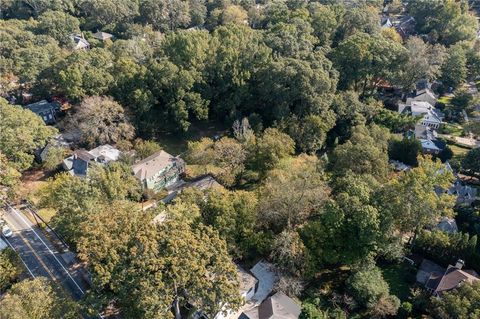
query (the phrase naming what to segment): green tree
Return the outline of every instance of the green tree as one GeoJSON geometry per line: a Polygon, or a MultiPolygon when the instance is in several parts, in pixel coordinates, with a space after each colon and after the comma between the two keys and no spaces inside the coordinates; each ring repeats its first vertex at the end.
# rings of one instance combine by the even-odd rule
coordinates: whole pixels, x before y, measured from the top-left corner
{"type": "Polygon", "coordinates": [[[25,280],[12,286],[12,287],[4,296],[0,301],[0,306],[2,310],[0,313],[0,319],[16,319],[23,318],[40,319],[61,318],[70,319],[79,318],[78,305],[72,301],[59,296],[45,278],[40,277],[35,279],[25,280]]]}
{"type": "Polygon", "coordinates": [[[134,144],[134,148],[136,153],[136,157],[141,160],[146,158],[158,152],[162,149],[161,145],[154,141],[150,140],[145,140],[137,139],[134,144]]]}
{"type": "Polygon", "coordinates": [[[70,37],[71,34],[80,33],[80,23],[78,19],[72,16],[67,13],[60,11],[47,11],[38,16],[38,24],[36,30],[38,33],[45,34],[50,36],[59,42],[64,47],[68,46],[72,44],[70,37]]]}
{"type": "Polygon", "coordinates": [[[22,273],[23,269],[21,266],[21,262],[18,257],[15,251],[9,247],[0,251],[0,292],[4,292],[14,283],[19,279],[22,273]]]}
{"type": "Polygon", "coordinates": [[[311,215],[320,210],[328,197],[328,189],[324,180],[320,164],[315,156],[310,156],[302,155],[296,158],[281,160],[274,169],[267,173],[265,181],[259,191],[259,208],[260,212],[259,219],[266,229],[279,233],[286,229],[291,230],[298,226],[303,224],[311,215]]]}
{"type": "Polygon", "coordinates": [[[462,163],[462,168],[466,171],[472,174],[480,174],[480,148],[476,148],[471,150],[470,150],[465,157],[462,163]]]}
{"type": "Polygon", "coordinates": [[[368,310],[368,313],[374,318],[383,318],[396,315],[401,301],[395,296],[389,294],[389,288],[388,284],[383,278],[381,270],[374,266],[366,269],[361,269],[353,274],[349,279],[347,283],[348,289],[359,303],[368,310]]]}
{"type": "Polygon", "coordinates": [[[420,33],[427,34],[432,42],[437,41],[446,45],[451,45],[464,40],[474,40],[478,29],[478,24],[473,14],[469,11],[469,7],[467,1],[444,0],[432,2],[428,0],[419,0],[408,3],[408,11],[414,17],[416,24],[416,28],[420,33]]]}
{"type": "Polygon", "coordinates": [[[330,6],[320,4],[320,3],[315,2],[310,4],[309,9],[311,16],[311,25],[313,29],[313,34],[318,40],[320,45],[325,46],[329,46],[331,43],[334,35],[339,25],[339,19],[334,9],[330,6]]]}
{"type": "Polygon", "coordinates": [[[390,159],[396,160],[411,166],[415,166],[418,164],[417,159],[418,155],[421,154],[422,148],[420,141],[414,138],[404,138],[400,140],[395,139],[391,141],[389,147],[389,155],[390,159]]]}
{"type": "Polygon", "coordinates": [[[452,209],[454,205],[454,201],[452,196],[446,194],[439,196],[433,191],[437,187],[447,189],[451,185],[453,177],[452,173],[446,169],[440,161],[433,161],[428,158],[420,158],[418,167],[410,170],[398,179],[393,179],[385,189],[383,200],[383,210],[388,218],[395,220],[398,228],[401,232],[414,232],[412,242],[414,242],[417,235],[425,226],[434,224],[443,216],[448,216],[452,215],[452,209]]]}
{"type": "Polygon", "coordinates": [[[93,188],[98,190],[102,195],[103,200],[109,201],[129,199],[139,201],[141,196],[141,186],[137,178],[132,174],[130,165],[120,162],[112,162],[105,166],[96,166],[89,174],[90,181],[93,188]]]}
{"type": "Polygon", "coordinates": [[[442,299],[434,298],[432,296],[432,304],[430,308],[433,314],[439,318],[446,319],[456,318],[461,319],[472,319],[480,316],[480,283],[478,282],[471,284],[466,282],[456,289],[442,294],[442,299]]]}
{"type": "Polygon", "coordinates": [[[337,48],[333,51],[332,56],[336,68],[340,73],[340,80],[339,84],[341,88],[350,88],[358,92],[362,95],[371,94],[382,81],[394,81],[399,71],[403,66],[407,58],[407,51],[401,44],[378,35],[371,35],[364,33],[356,33],[339,44],[337,48]]]}
{"type": "Polygon", "coordinates": [[[340,30],[341,38],[345,39],[355,34],[360,33],[374,34],[380,32],[380,25],[378,20],[379,12],[378,8],[371,6],[363,4],[364,5],[354,6],[346,11],[344,15],[340,26],[340,30]]]}
{"type": "Polygon", "coordinates": [[[90,264],[95,288],[92,299],[98,303],[108,301],[114,296],[125,318],[173,318],[172,309],[176,318],[180,318],[179,307],[187,302],[192,303],[209,315],[215,315],[226,304],[233,309],[237,309],[241,300],[238,291],[238,283],[234,266],[227,253],[226,244],[212,228],[201,225],[193,225],[185,220],[170,219],[156,224],[152,223],[149,214],[138,210],[130,204],[118,202],[106,207],[99,207],[96,213],[89,216],[89,220],[83,224],[83,236],[79,244],[79,256],[90,264]]]}
{"type": "Polygon", "coordinates": [[[92,29],[107,27],[113,28],[118,23],[123,23],[132,21],[139,13],[138,1],[122,0],[90,0],[88,1],[81,1],[79,10],[82,16],[85,16],[87,26],[92,29]]]}
{"type": "Polygon", "coordinates": [[[42,119],[37,115],[32,112],[21,107],[8,104],[6,100],[0,98],[0,150],[17,170],[23,170],[27,169],[32,165],[34,158],[34,152],[39,148],[44,147],[46,142],[58,131],[54,128],[46,126],[42,119]]]}
{"type": "Polygon", "coordinates": [[[15,165],[8,160],[4,154],[0,150],[0,203],[5,197],[12,196],[15,192],[16,188],[19,184],[21,175],[19,171],[15,167],[15,165]]]}
{"type": "Polygon", "coordinates": [[[140,15],[143,22],[150,24],[156,29],[164,32],[169,31],[173,31],[180,27],[187,27],[191,21],[189,9],[189,2],[180,0],[171,1],[159,0],[142,0],[140,3],[140,15]]]}
{"type": "Polygon", "coordinates": [[[465,51],[460,45],[456,45],[450,47],[447,51],[448,55],[443,65],[441,70],[442,76],[442,80],[445,85],[455,88],[466,81],[467,76],[468,72],[467,67],[467,60],[465,51]]]}
{"type": "Polygon", "coordinates": [[[374,125],[369,126],[358,126],[353,129],[351,138],[343,144],[336,147],[331,156],[331,166],[335,174],[345,175],[349,170],[356,174],[369,174],[380,180],[385,179],[389,171],[389,167],[387,151],[388,147],[389,135],[388,131],[384,128],[374,125]]]}
{"type": "Polygon", "coordinates": [[[69,151],[65,148],[60,146],[61,147],[53,146],[55,147],[50,147],[49,146],[48,151],[43,164],[43,167],[48,170],[56,170],[65,158],[69,151]]]}
{"type": "Polygon", "coordinates": [[[283,159],[291,156],[294,152],[294,141],[286,134],[281,132],[274,128],[267,128],[259,138],[250,146],[249,155],[249,161],[252,168],[261,172],[265,172],[270,169],[271,169],[283,159]]]}
{"type": "Polygon", "coordinates": [[[132,140],[135,134],[135,130],[129,121],[122,106],[109,97],[92,96],[84,99],[80,105],[74,108],[76,109],[71,122],[81,133],[81,141],[91,147],[103,144],[114,144],[124,140],[132,140]]]}
{"type": "Polygon", "coordinates": [[[435,80],[441,76],[441,68],[447,56],[445,48],[439,44],[433,45],[426,43],[419,37],[409,37],[404,45],[408,51],[408,59],[403,66],[399,75],[395,81],[399,85],[405,90],[411,90],[415,88],[415,85],[420,79],[435,80]]]}

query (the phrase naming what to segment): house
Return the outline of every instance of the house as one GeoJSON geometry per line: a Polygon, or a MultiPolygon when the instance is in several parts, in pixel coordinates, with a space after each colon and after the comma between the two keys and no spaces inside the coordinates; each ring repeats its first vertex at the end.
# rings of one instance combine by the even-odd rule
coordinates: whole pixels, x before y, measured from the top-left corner
{"type": "Polygon", "coordinates": [[[420,139],[418,140],[420,141],[422,148],[422,152],[425,154],[439,155],[446,147],[446,143],[442,141],[438,140],[420,139]]]}
{"type": "Polygon", "coordinates": [[[424,259],[417,274],[417,281],[423,284],[427,290],[434,296],[439,297],[444,293],[455,289],[465,282],[472,283],[480,280],[478,274],[472,270],[463,270],[464,264],[463,260],[458,260],[454,266],[450,265],[445,269],[439,266],[431,261],[424,259]]]}
{"type": "Polygon", "coordinates": [[[301,313],[301,306],[292,299],[282,292],[278,292],[267,299],[263,302],[259,306],[252,309],[244,312],[240,315],[239,319],[271,319],[275,318],[284,319],[298,319],[301,313]]]}
{"type": "Polygon", "coordinates": [[[134,174],[140,181],[143,187],[157,192],[173,184],[178,181],[185,170],[185,162],[180,158],[172,155],[162,150],[133,165],[132,168],[134,174]]]}
{"type": "Polygon", "coordinates": [[[424,126],[420,124],[416,124],[413,130],[409,130],[403,135],[408,138],[426,139],[431,140],[435,140],[438,136],[437,132],[432,128],[427,126],[424,126]]]}
{"type": "Polygon", "coordinates": [[[48,153],[52,148],[65,148],[65,149],[69,147],[71,143],[67,142],[61,134],[57,134],[59,135],[54,136],[46,145],[44,148],[40,148],[36,153],[36,160],[42,163],[47,159],[48,153]]]}
{"type": "Polygon", "coordinates": [[[104,165],[110,162],[117,161],[122,153],[119,150],[110,145],[106,144],[93,149],[89,151],[83,149],[77,150],[73,153],[73,155],[63,160],[62,165],[64,169],[74,176],[83,177],[87,176],[89,167],[93,164],[97,164],[104,165]]]}
{"type": "Polygon", "coordinates": [[[113,35],[109,33],[99,31],[99,32],[94,33],[92,36],[94,38],[101,41],[105,41],[113,38],[113,35]]]}
{"type": "Polygon", "coordinates": [[[49,102],[45,100],[41,100],[41,101],[34,103],[26,105],[25,108],[31,111],[41,117],[46,124],[54,124],[60,111],[60,104],[56,102],[49,102]]]}
{"type": "Polygon", "coordinates": [[[416,101],[411,98],[406,100],[406,104],[400,104],[398,109],[400,114],[408,114],[408,115],[421,117],[420,123],[424,126],[430,127],[436,129],[438,129],[442,123],[443,119],[443,114],[437,109],[432,106],[429,102],[421,101],[416,101]]]}
{"type": "Polygon", "coordinates": [[[403,39],[406,39],[407,37],[415,32],[415,23],[416,25],[415,19],[411,16],[405,15],[407,16],[403,16],[400,20],[396,21],[395,26],[395,27],[397,31],[403,39]]]}
{"type": "Polygon", "coordinates": [[[70,37],[73,43],[73,50],[89,50],[90,48],[90,43],[84,38],[83,34],[72,34],[70,37]]]}
{"type": "Polygon", "coordinates": [[[425,88],[417,91],[415,95],[409,99],[413,101],[424,102],[428,102],[430,105],[435,106],[437,102],[437,97],[432,90],[428,87],[425,88]]]}
{"type": "Polygon", "coordinates": [[[453,234],[458,232],[458,227],[454,218],[443,217],[441,221],[435,226],[435,228],[449,234],[453,234]]]}
{"type": "Polygon", "coordinates": [[[476,188],[468,185],[464,185],[461,181],[457,179],[450,189],[446,190],[448,194],[457,196],[457,203],[459,204],[463,203],[467,204],[471,204],[475,201],[477,196],[477,192],[478,192],[476,188]]]}
{"type": "Polygon", "coordinates": [[[381,21],[380,23],[382,28],[389,28],[393,27],[393,23],[392,22],[388,16],[383,16],[381,17],[381,21]]]}

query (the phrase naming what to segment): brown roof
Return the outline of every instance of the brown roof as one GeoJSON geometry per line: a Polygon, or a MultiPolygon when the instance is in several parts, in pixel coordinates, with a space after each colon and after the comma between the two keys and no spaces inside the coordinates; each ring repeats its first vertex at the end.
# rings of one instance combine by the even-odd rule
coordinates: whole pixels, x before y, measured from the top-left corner
{"type": "Polygon", "coordinates": [[[431,276],[427,282],[426,287],[434,290],[434,293],[440,294],[444,292],[449,291],[458,287],[461,283],[465,282],[472,283],[480,279],[477,273],[472,270],[467,271],[456,268],[455,266],[449,265],[445,273],[441,276],[431,276]]]}
{"type": "Polygon", "coordinates": [[[135,164],[134,164],[132,168],[135,176],[141,180],[147,179],[151,177],[168,166],[173,163],[177,163],[183,165],[183,160],[168,153],[162,150],[154,154],[135,164]]]}
{"type": "Polygon", "coordinates": [[[74,153],[74,158],[78,158],[84,160],[85,162],[89,162],[89,161],[94,159],[94,156],[87,151],[83,149],[79,149],[81,150],[76,150],[74,153]]]}

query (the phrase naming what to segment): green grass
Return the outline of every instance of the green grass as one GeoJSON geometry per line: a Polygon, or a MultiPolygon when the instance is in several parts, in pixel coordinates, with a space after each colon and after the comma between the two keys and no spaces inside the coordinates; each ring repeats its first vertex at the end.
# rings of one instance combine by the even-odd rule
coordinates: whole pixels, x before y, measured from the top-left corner
{"type": "Polygon", "coordinates": [[[442,128],[441,130],[443,134],[447,134],[449,135],[461,137],[463,133],[463,128],[461,125],[457,125],[448,123],[445,123],[442,128]]]}
{"type": "Polygon", "coordinates": [[[410,294],[410,288],[415,279],[414,277],[414,273],[411,267],[405,264],[395,264],[393,265],[389,265],[381,268],[384,278],[389,285],[390,289],[390,293],[398,297],[402,301],[406,301],[410,294]]]}
{"type": "Polygon", "coordinates": [[[465,155],[470,149],[468,148],[459,146],[455,144],[449,144],[449,146],[452,151],[454,155],[454,157],[461,157],[465,155]]]}
{"type": "Polygon", "coordinates": [[[442,103],[447,106],[448,105],[449,105],[452,99],[452,97],[448,96],[443,96],[438,99],[439,104],[440,103],[442,103]]]}

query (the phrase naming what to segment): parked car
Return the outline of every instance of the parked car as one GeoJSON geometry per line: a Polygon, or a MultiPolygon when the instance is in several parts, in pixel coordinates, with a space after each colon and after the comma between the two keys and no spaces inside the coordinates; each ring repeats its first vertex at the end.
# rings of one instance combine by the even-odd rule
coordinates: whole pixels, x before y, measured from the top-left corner
{"type": "Polygon", "coordinates": [[[5,224],[2,228],[2,235],[6,238],[8,238],[12,236],[13,234],[12,230],[6,225],[5,224]]]}

